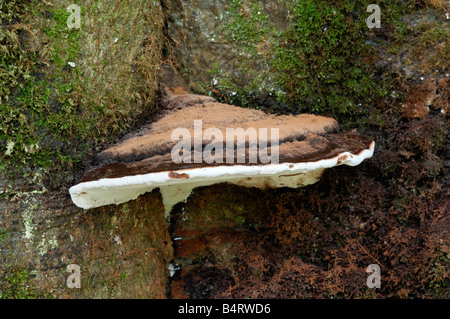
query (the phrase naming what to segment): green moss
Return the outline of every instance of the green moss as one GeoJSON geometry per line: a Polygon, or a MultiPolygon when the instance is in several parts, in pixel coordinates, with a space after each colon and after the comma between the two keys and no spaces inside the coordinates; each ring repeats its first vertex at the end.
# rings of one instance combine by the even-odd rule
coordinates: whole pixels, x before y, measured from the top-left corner
{"type": "MultiPolygon", "coordinates": [[[[368,108],[372,103],[388,94],[390,84],[383,79],[375,77],[374,70],[369,58],[376,53],[367,41],[371,31],[366,24],[366,9],[371,1],[316,1],[309,0],[298,2],[295,8],[292,26],[287,30],[281,33],[281,40],[275,48],[275,58],[273,62],[273,69],[276,80],[286,94],[279,96],[280,101],[289,106],[292,112],[304,112],[323,113],[337,116],[341,115],[361,117],[361,115],[368,115],[368,108]]],[[[380,3],[384,23],[400,33],[401,27],[397,25],[400,18],[400,12],[398,4],[380,3]],[[396,26],[392,25],[390,21],[396,21],[396,26]]]]}
{"type": "Polygon", "coordinates": [[[298,3],[294,13],[295,17],[293,27],[284,34],[284,39],[276,49],[276,57],[275,66],[281,71],[277,78],[278,82],[284,86],[287,93],[285,99],[292,104],[299,104],[314,112],[326,109],[344,113],[354,108],[363,97],[367,96],[374,85],[363,64],[357,61],[352,53],[357,52],[364,55],[363,39],[352,18],[346,16],[347,11],[335,6],[328,6],[324,3],[320,4],[315,1],[303,1],[298,3]]]}
{"type": "MultiPolygon", "coordinates": [[[[88,6],[88,1],[76,1],[82,9],[82,29],[71,29],[67,28],[67,18],[72,14],[66,11],[65,3],[56,1],[52,7],[40,1],[14,0],[1,5],[0,48],[1,81],[0,92],[0,169],[12,179],[33,175],[36,169],[44,169],[44,178],[51,183],[50,187],[57,187],[67,181],[67,177],[74,173],[78,164],[86,159],[93,147],[112,141],[117,135],[139,123],[139,117],[153,100],[156,86],[155,78],[159,57],[158,31],[161,25],[156,11],[149,29],[154,28],[156,34],[146,37],[151,44],[145,49],[140,48],[142,44],[137,39],[135,29],[151,19],[147,7],[137,16],[129,19],[133,25],[127,30],[115,30],[124,42],[120,45],[108,47],[104,43],[113,43],[100,28],[109,25],[117,25],[117,19],[127,19],[126,13],[109,8],[105,14],[98,6],[88,6]],[[135,53],[134,60],[121,61],[126,58],[120,50],[135,53]],[[100,19],[94,22],[88,19],[100,19]]],[[[144,2],[135,4],[124,4],[125,9],[127,5],[144,6],[144,2]]]]}
{"type": "Polygon", "coordinates": [[[51,294],[38,288],[33,280],[33,272],[18,264],[12,256],[10,244],[8,244],[10,237],[10,233],[4,229],[0,229],[0,246],[4,252],[6,247],[8,252],[4,257],[0,269],[0,299],[26,299],[47,298],[51,298],[51,294]]]}
{"type": "Polygon", "coordinates": [[[38,294],[35,288],[30,287],[30,275],[28,271],[18,268],[13,269],[9,269],[5,271],[0,271],[0,299],[34,299],[38,297],[38,294]]]}
{"type": "MultiPolygon", "coordinates": [[[[53,10],[54,26],[45,28],[45,33],[51,40],[55,40],[55,47],[46,47],[40,52],[28,49],[29,42],[23,32],[29,30],[25,28],[13,28],[7,24],[2,25],[1,33],[3,49],[7,53],[1,56],[0,61],[7,69],[1,75],[3,84],[1,88],[2,94],[0,101],[0,141],[0,156],[3,169],[9,168],[16,172],[26,166],[40,166],[46,168],[61,164],[65,167],[74,160],[68,154],[64,154],[64,148],[56,149],[54,142],[67,143],[75,134],[87,129],[86,123],[76,117],[75,106],[70,93],[76,83],[70,82],[70,78],[65,73],[66,61],[77,56],[79,31],[67,29],[65,25],[68,13],[62,10],[53,10]],[[42,54],[49,54],[55,66],[52,74],[45,75],[40,73],[42,54]]],[[[6,14],[24,25],[35,15],[42,14],[42,8],[26,1],[15,1],[16,7],[10,7],[6,14]]],[[[5,24],[5,11],[1,19],[5,24]]]]}
{"type": "Polygon", "coordinates": [[[273,27],[269,21],[268,17],[263,8],[259,3],[255,2],[251,3],[249,7],[243,6],[240,0],[232,0],[228,13],[229,15],[229,21],[223,28],[233,40],[243,43],[248,50],[248,54],[257,54],[256,45],[265,39],[273,31],[273,27]]]}
{"type": "Polygon", "coordinates": [[[212,95],[222,101],[237,105],[256,107],[260,105],[268,111],[284,113],[295,113],[306,112],[323,114],[346,119],[346,123],[355,122],[362,124],[383,125],[379,119],[371,119],[370,114],[377,101],[387,97],[392,93],[392,77],[386,75],[380,76],[373,63],[377,56],[379,47],[389,48],[403,41],[407,30],[402,18],[405,12],[414,8],[415,4],[410,1],[380,1],[383,30],[389,30],[389,41],[373,42],[374,35],[387,31],[374,30],[367,27],[366,20],[370,14],[366,10],[371,1],[350,1],[346,0],[324,1],[280,1],[278,5],[283,6],[288,14],[283,18],[269,16],[260,2],[250,2],[243,0],[233,0],[225,14],[221,19],[219,30],[221,37],[233,42],[236,48],[233,72],[221,69],[218,62],[208,72],[213,79],[212,83],[200,83],[200,92],[212,95]]]}

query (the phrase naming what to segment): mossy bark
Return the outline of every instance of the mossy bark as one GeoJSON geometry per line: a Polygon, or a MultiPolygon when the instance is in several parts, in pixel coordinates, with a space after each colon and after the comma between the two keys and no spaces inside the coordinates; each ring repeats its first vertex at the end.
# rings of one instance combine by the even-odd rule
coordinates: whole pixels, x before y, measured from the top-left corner
{"type": "Polygon", "coordinates": [[[3,235],[0,244],[0,291],[10,288],[12,274],[24,274],[14,294],[1,293],[0,297],[36,296],[34,288],[44,297],[122,297],[163,298],[166,294],[167,264],[171,257],[171,246],[161,201],[158,194],[148,194],[129,204],[89,211],[81,211],[71,202],[68,190],[88,166],[96,152],[112,141],[151,117],[155,110],[157,89],[157,71],[161,58],[163,18],[159,1],[141,0],[74,1],[80,9],[80,28],[69,27],[71,13],[67,9],[70,3],[63,1],[12,0],[1,4],[0,55],[1,72],[0,107],[0,231],[3,235]],[[66,284],[68,264],[78,264],[81,268],[82,289],[69,289],[66,284]]]}
{"type": "Polygon", "coordinates": [[[74,207],[70,200],[55,200],[63,194],[54,193],[40,194],[25,194],[20,198],[1,205],[2,212],[0,220],[8,235],[2,243],[2,271],[15,268],[25,270],[29,273],[31,279],[30,284],[38,289],[39,293],[46,296],[66,298],[70,297],[83,298],[165,298],[167,292],[168,264],[172,257],[172,244],[164,214],[164,209],[160,194],[156,191],[144,195],[133,201],[120,205],[112,205],[86,211],[74,207]],[[81,289],[67,287],[67,279],[71,273],[67,272],[67,266],[72,264],[79,265],[81,272],[81,289]]]}

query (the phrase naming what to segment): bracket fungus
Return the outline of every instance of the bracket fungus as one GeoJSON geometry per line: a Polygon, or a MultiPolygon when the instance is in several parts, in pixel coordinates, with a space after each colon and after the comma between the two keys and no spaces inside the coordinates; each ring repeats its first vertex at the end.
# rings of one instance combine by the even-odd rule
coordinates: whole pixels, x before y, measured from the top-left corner
{"type": "Polygon", "coordinates": [[[118,204],[135,199],[140,195],[159,187],[167,216],[174,205],[187,199],[194,188],[225,182],[248,187],[269,188],[285,187],[296,188],[312,184],[318,181],[325,169],[340,165],[355,166],[373,155],[374,141],[354,133],[337,133],[338,124],[334,119],[309,114],[291,115],[271,115],[258,110],[242,108],[218,102],[212,97],[193,94],[171,68],[163,66],[160,73],[161,102],[164,112],[156,121],[125,138],[117,144],[101,152],[97,157],[99,165],[88,170],[79,182],[69,189],[72,200],[77,206],[86,209],[111,204],[118,204]]]}

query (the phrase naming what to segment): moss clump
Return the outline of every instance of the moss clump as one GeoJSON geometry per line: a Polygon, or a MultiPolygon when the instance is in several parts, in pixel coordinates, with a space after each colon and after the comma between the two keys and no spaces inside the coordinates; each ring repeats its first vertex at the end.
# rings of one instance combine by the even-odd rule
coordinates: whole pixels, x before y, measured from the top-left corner
{"type": "Polygon", "coordinates": [[[450,59],[450,48],[448,39],[450,38],[450,29],[447,22],[429,21],[421,23],[412,33],[412,40],[409,44],[409,49],[412,54],[412,62],[421,66],[424,70],[429,72],[437,69],[444,72],[448,69],[448,62],[450,59]]]}
{"type": "Polygon", "coordinates": [[[40,13],[39,8],[28,2],[21,1],[20,3],[12,3],[18,7],[7,6],[9,11],[3,11],[2,24],[11,17],[10,23],[17,21],[13,24],[3,25],[1,30],[2,42],[2,50],[5,54],[1,58],[1,63],[5,68],[1,75],[3,82],[1,89],[2,93],[0,100],[0,132],[2,169],[11,169],[17,171],[27,165],[33,166],[50,167],[56,163],[65,166],[75,160],[76,156],[69,156],[62,145],[70,142],[76,134],[83,136],[89,128],[85,119],[80,119],[76,111],[76,103],[73,99],[72,93],[75,83],[71,82],[64,69],[68,59],[74,59],[78,51],[78,39],[81,33],[76,30],[70,30],[63,27],[68,16],[63,10],[53,10],[53,18],[57,25],[45,28],[45,34],[50,37],[65,37],[66,43],[57,42],[54,49],[46,47],[41,53],[37,47],[29,47],[37,44],[33,33],[27,26],[31,21],[31,15],[40,13]],[[42,63],[43,54],[48,54],[55,66],[52,74],[45,75],[41,73],[43,68],[42,63]]]}
{"type": "Polygon", "coordinates": [[[235,43],[235,71],[222,70],[219,63],[214,64],[208,72],[214,81],[201,85],[203,93],[208,93],[226,102],[246,106],[261,105],[271,112],[290,113],[310,112],[328,115],[340,118],[347,117],[346,122],[352,117],[356,119],[369,115],[369,108],[378,100],[387,96],[392,89],[392,78],[385,75],[381,76],[374,63],[380,47],[389,46],[404,39],[406,28],[401,18],[404,12],[414,7],[413,3],[400,1],[381,1],[382,30],[369,29],[365,20],[371,15],[366,11],[370,1],[349,1],[345,0],[325,1],[280,1],[279,6],[285,8],[279,11],[287,14],[283,17],[269,15],[274,12],[261,1],[250,3],[244,0],[232,0],[223,18],[219,30],[224,38],[235,43]],[[372,39],[381,35],[382,41],[372,39]],[[389,40],[382,36],[389,32],[389,40]]]}
{"type": "Polygon", "coordinates": [[[292,27],[283,34],[283,39],[276,48],[274,67],[280,71],[277,75],[277,81],[284,87],[286,94],[282,99],[290,105],[299,105],[304,110],[340,113],[350,112],[371,101],[377,92],[374,90],[375,82],[370,75],[370,71],[362,59],[368,52],[368,48],[364,41],[364,31],[367,27],[362,17],[352,15],[352,12],[363,9],[363,5],[358,8],[355,2],[350,3],[342,2],[336,4],[308,0],[298,2],[294,12],[294,21],[292,27]]]}
{"type": "Polygon", "coordinates": [[[270,22],[268,16],[265,12],[264,8],[257,2],[252,2],[249,7],[244,7],[240,0],[232,0],[231,3],[228,14],[230,15],[229,22],[223,28],[233,40],[245,43],[248,50],[247,54],[257,54],[258,52],[256,46],[267,37],[270,33],[274,31],[274,27],[270,22]]]}
{"type": "Polygon", "coordinates": [[[47,294],[40,293],[36,287],[34,287],[31,281],[30,273],[28,270],[18,267],[15,267],[4,270],[0,270],[0,299],[26,299],[47,298],[50,296],[47,294]]]}

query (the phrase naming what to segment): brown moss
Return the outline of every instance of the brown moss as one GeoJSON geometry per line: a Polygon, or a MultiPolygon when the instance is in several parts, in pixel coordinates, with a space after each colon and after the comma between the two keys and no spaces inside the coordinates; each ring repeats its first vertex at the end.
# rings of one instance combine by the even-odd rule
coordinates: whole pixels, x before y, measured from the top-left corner
{"type": "MultiPolygon", "coordinates": [[[[368,162],[356,168],[340,167],[328,170],[317,184],[298,190],[283,189],[267,191],[245,189],[234,186],[208,187],[197,190],[188,201],[183,215],[174,215],[173,223],[180,229],[198,229],[194,237],[206,239],[205,246],[196,246],[197,252],[191,251],[190,260],[195,261],[196,269],[209,265],[229,274],[234,279],[228,288],[202,294],[198,285],[181,285],[184,293],[191,296],[217,298],[448,298],[450,279],[450,213],[448,201],[448,185],[449,168],[443,162],[450,150],[445,117],[431,114],[423,119],[406,119],[399,113],[392,117],[392,113],[385,117],[387,137],[376,142],[382,146],[368,162]],[[382,281],[380,289],[369,289],[366,284],[367,276],[366,269],[369,264],[377,264],[381,266],[382,281]],[[237,224],[238,216],[246,222],[237,224]]],[[[186,278],[188,270],[172,281],[173,285],[186,278]]],[[[190,267],[188,259],[183,259],[185,267],[190,267]]],[[[175,261],[182,258],[175,251],[175,261]]],[[[204,279],[195,277],[198,283],[204,279]]]]}

